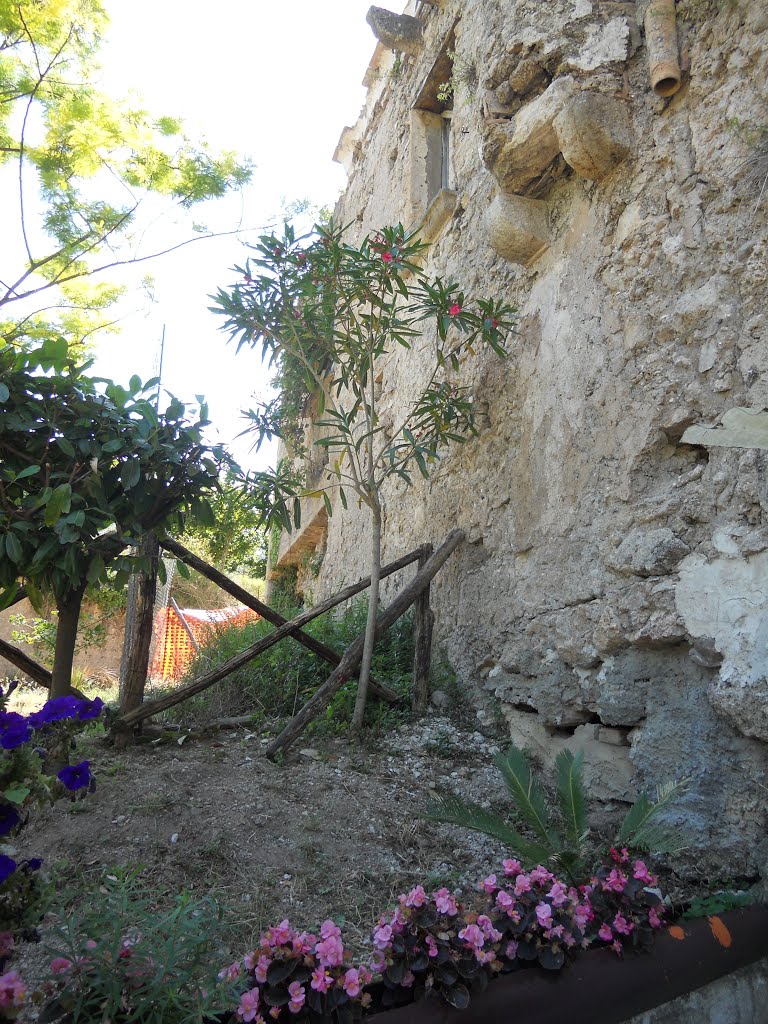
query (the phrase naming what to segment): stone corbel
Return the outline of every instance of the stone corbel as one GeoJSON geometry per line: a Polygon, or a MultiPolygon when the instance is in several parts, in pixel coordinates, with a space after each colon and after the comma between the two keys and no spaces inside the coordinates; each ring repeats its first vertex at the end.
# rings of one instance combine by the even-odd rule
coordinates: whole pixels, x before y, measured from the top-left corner
{"type": "Polygon", "coordinates": [[[373,5],[369,10],[366,19],[376,37],[383,46],[388,49],[413,55],[417,55],[423,45],[423,31],[421,23],[417,18],[407,15],[398,15],[390,11],[373,5]]]}
{"type": "Polygon", "coordinates": [[[546,250],[550,243],[548,206],[545,202],[510,193],[499,191],[493,200],[487,212],[485,225],[490,245],[498,255],[511,262],[527,266],[546,250]]]}
{"type": "Polygon", "coordinates": [[[554,118],[553,125],[560,151],[566,161],[580,177],[590,180],[597,180],[603,177],[626,158],[633,146],[633,132],[626,104],[611,96],[599,93],[581,92],[568,101],[558,115],[554,118]]]}

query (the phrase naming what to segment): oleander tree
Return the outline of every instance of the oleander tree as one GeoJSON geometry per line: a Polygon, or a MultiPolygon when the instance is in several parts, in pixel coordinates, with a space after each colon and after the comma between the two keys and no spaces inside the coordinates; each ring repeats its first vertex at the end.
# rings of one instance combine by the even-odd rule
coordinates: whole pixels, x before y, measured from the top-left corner
{"type": "Polygon", "coordinates": [[[68,694],[81,605],[86,586],[107,582],[107,566],[111,567],[110,586],[120,586],[131,572],[144,567],[126,550],[148,531],[168,526],[181,530],[188,515],[210,524],[214,519],[206,496],[217,493],[220,475],[230,463],[223,447],[207,445],[202,432],[208,424],[206,404],[198,395],[199,406],[192,410],[173,397],[161,412],[157,407],[157,380],[144,383],[135,375],[127,387],[86,376],[85,368],[69,359],[66,341],[59,338],[30,351],[6,346],[0,350],[0,608],[10,604],[22,583],[38,612],[47,598],[54,600],[58,614],[50,696],[56,697],[68,694]]]}
{"type": "Polygon", "coordinates": [[[261,349],[262,358],[278,363],[281,393],[248,414],[259,442],[273,435],[287,440],[295,454],[301,455],[295,419],[310,395],[322,435],[312,443],[327,450],[328,467],[321,485],[303,489],[285,465],[257,475],[263,497],[270,498],[272,515],[286,530],[300,523],[300,497],[321,496],[330,515],[335,494],[345,509],[350,496],[370,511],[370,585],[365,642],[352,727],[358,733],[363,723],[379,599],[382,522],[382,487],[394,476],[411,485],[414,472],[426,478],[447,447],[476,435],[479,430],[473,393],[462,381],[461,364],[484,345],[503,358],[515,311],[499,299],[468,297],[456,283],[426,276],[421,266],[427,245],[400,225],[381,228],[357,245],[346,242],[343,230],[331,222],[300,238],[288,224],[281,235],[262,235],[244,266],[235,268],[240,280],[228,289],[218,289],[213,310],[225,317],[224,326],[238,345],[261,349]],[[381,359],[398,347],[418,352],[419,374],[427,365],[415,397],[395,424],[382,420],[376,379],[381,359]]]}

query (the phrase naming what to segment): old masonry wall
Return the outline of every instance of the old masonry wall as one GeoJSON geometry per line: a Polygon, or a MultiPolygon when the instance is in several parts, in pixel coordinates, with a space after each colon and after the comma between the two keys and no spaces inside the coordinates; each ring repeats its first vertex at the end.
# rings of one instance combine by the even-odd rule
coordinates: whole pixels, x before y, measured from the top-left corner
{"type": "MultiPolygon", "coordinates": [[[[683,85],[672,97],[656,96],[649,83],[647,3],[576,0],[450,0],[429,4],[411,1],[405,13],[419,23],[378,15],[379,44],[367,76],[368,102],[357,125],[344,131],[337,153],[350,179],[335,214],[357,238],[386,223],[422,224],[433,243],[425,270],[458,281],[469,293],[501,296],[520,310],[510,359],[479,352],[460,372],[484,408],[482,436],[450,451],[427,482],[389,484],[384,495],[384,560],[462,526],[468,537],[433,585],[437,633],[464,685],[476,694],[481,716],[500,708],[513,739],[551,760],[560,748],[584,749],[592,792],[612,806],[668,779],[691,779],[677,812],[693,840],[692,860],[749,873],[768,861],[765,831],[768,794],[768,430],[758,413],[768,406],[768,185],[761,194],[761,175],[768,175],[768,7],[755,0],[680,0],[676,5],[677,50],[683,85]],[[449,167],[435,184],[435,133],[446,119],[435,96],[448,48],[454,52],[449,167]],[[735,408],[750,409],[747,427],[704,441],[701,429],[735,408]]],[[[313,594],[323,596],[366,571],[368,519],[353,508],[330,518],[307,516],[314,534],[283,539],[280,563],[325,551],[313,594]]],[[[395,422],[427,366],[430,338],[423,337],[413,353],[394,352],[381,364],[384,421],[395,422]]]]}

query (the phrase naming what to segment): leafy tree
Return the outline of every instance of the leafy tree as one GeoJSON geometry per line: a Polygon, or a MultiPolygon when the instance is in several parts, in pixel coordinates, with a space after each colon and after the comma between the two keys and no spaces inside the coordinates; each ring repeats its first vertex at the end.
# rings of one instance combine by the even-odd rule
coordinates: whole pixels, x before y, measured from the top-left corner
{"type": "Polygon", "coordinates": [[[29,352],[5,346],[0,353],[0,608],[9,603],[22,579],[33,604],[39,608],[46,594],[54,599],[58,613],[51,696],[68,692],[81,605],[86,586],[107,581],[107,566],[112,564],[111,585],[124,581],[136,561],[122,552],[144,533],[174,519],[178,528],[188,512],[210,522],[212,517],[204,495],[216,489],[226,457],[221,446],[209,447],[201,435],[207,423],[207,409],[202,399],[196,420],[188,417],[186,406],[173,397],[162,414],[155,408],[156,379],[144,384],[134,375],[127,389],[111,382],[93,380],[68,359],[66,342],[62,338],[29,352]]]}
{"type": "MultiPolygon", "coordinates": [[[[333,490],[346,508],[348,490],[371,511],[371,581],[366,632],[353,725],[354,732],[362,727],[375,633],[381,560],[382,485],[395,475],[410,484],[415,470],[425,478],[447,444],[461,442],[478,432],[472,395],[458,380],[460,365],[478,343],[487,344],[502,357],[514,310],[496,299],[469,299],[456,284],[428,279],[418,264],[427,246],[400,225],[385,228],[354,246],[344,241],[343,230],[332,224],[316,227],[314,235],[298,238],[287,224],[281,237],[262,235],[244,269],[236,268],[243,278],[228,291],[218,290],[214,310],[226,318],[225,325],[239,346],[261,347],[263,357],[278,361],[284,381],[292,378],[310,393],[317,409],[316,423],[326,434],[313,443],[327,450],[328,466],[325,483],[313,491],[302,490],[283,467],[260,478],[272,488],[273,514],[290,530],[289,500],[293,498],[295,525],[299,516],[298,495],[320,494],[331,514],[333,490]],[[387,424],[379,416],[376,362],[397,346],[409,350],[428,328],[434,344],[422,388],[397,425],[387,424]]],[[[284,394],[251,413],[252,426],[261,440],[269,435],[290,435],[289,402],[284,394]]]]}
{"type": "Polygon", "coordinates": [[[247,182],[251,170],[231,153],[213,155],[205,145],[194,145],[184,134],[182,123],[107,97],[96,86],[98,48],[108,19],[99,0],[0,0],[0,170],[16,198],[4,197],[5,266],[0,266],[0,338],[9,344],[40,343],[47,338],[66,337],[72,346],[86,345],[92,333],[114,322],[110,308],[121,291],[110,284],[92,282],[91,277],[107,269],[146,260],[157,253],[138,254],[136,231],[140,212],[150,193],[158,194],[187,209],[247,182]]]}

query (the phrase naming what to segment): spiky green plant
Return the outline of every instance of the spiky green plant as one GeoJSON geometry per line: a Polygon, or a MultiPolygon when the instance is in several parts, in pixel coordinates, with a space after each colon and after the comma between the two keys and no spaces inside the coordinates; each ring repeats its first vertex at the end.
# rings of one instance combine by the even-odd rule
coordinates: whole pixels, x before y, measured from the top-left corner
{"type": "MultiPolygon", "coordinates": [[[[528,864],[550,864],[566,872],[573,881],[583,880],[601,845],[600,840],[592,840],[587,815],[587,802],[583,768],[583,754],[564,749],[555,757],[556,802],[550,802],[541,783],[534,775],[524,753],[512,744],[505,754],[498,754],[495,759],[512,800],[511,814],[508,819],[453,794],[444,795],[430,802],[424,815],[428,820],[462,826],[498,839],[509,847],[510,852],[528,864]]],[[[644,794],[640,795],[626,815],[615,836],[614,843],[653,853],[678,853],[684,846],[680,833],[654,819],[686,787],[686,781],[665,784],[658,789],[653,799],[644,794]]]]}

